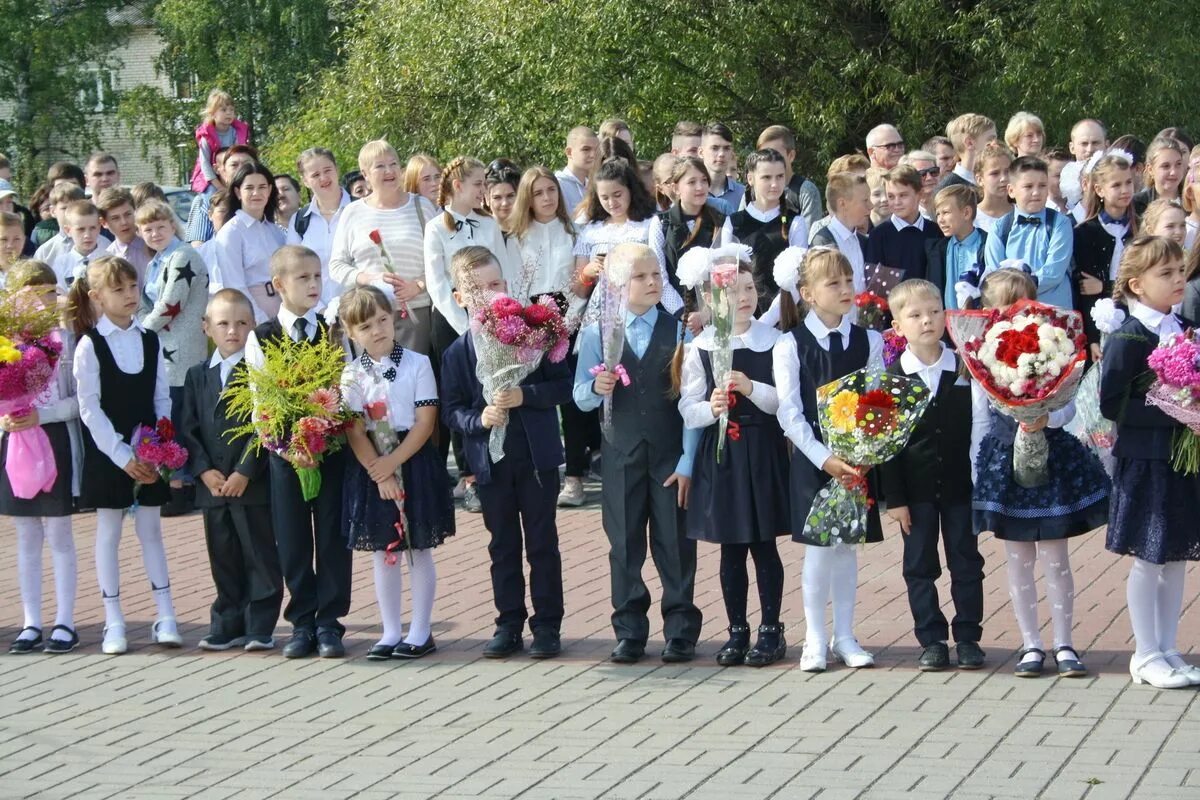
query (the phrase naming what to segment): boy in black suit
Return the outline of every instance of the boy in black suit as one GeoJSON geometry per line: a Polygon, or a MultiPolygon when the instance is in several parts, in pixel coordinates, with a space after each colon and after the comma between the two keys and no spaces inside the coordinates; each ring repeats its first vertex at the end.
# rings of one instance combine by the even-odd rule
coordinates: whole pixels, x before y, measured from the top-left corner
{"type": "Polygon", "coordinates": [[[889,372],[922,381],[934,397],[904,449],[879,469],[889,516],[898,523],[904,536],[903,570],[917,639],[924,649],[918,665],[922,671],[940,671],[950,665],[947,641],[953,628],[959,669],[980,669],[985,657],[978,644],[982,632],[984,560],[979,552],[973,527],[971,450],[973,423],[988,419],[987,400],[975,400],[969,381],[960,377],[958,356],[944,345],[945,317],[939,290],[926,280],[906,280],[893,289],[888,298],[895,330],[907,339],[907,350],[889,367],[889,372]],[[938,549],[939,528],[951,576],[951,593],[956,614],[950,627],[939,606],[936,582],[941,573],[938,549]]]}
{"type": "Polygon", "coordinates": [[[968,272],[975,271],[977,279],[982,276],[987,233],[975,225],[978,197],[974,188],[966,185],[952,185],[938,191],[934,199],[936,223],[945,238],[927,241],[927,280],[941,292],[945,309],[960,309],[955,286],[968,272]]]}
{"type": "MultiPolygon", "coordinates": [[[[476,372],[477,361],[475,337],[469,330],[448,347],[442,356],[441,401],[443,420],[447,427],[462,434],[467,461],[476,480],[485,525],[491,535],[489,550],[494,599],[498,614],[494,636],[484,649],[484,657],[503,658],[523,649],[522,632],[528,617],[533,639],[529,654],[535,658],[551,658],[561,653],[560,630],[563,612],[562,566],[555,518],[559,485],[558,467],[565,462],[556,407],[571,400],[572,380],[567,362],[553,363],[544,357],[538,368],[517,387],[485,399],[476,372]],[[504,455],[494,463],[489,452],[489,435],[495,426],[505,426],[504,455]],[[521,544],[530,565],[530,591],[534,615],[527,617],[521,544]]],[[[450,261],[456,301],[470,312],[493,295],[507,290],[495,255],[485,247],[471,246],[459,250],[450,261]]]]}
{"type": "Polygon", "coordinates": [[[217,595],[211,607],[210,633],[198,644],[204,650],[226,650],[243,644],[247,651],[272,649],[274,630],[282,604],[283,585],[272,525],[266,455],[247,434],[229,442],[225,433],[239,422],[229,417],[221,393],[230,379],[244,369],[244,347],[255,318],[250,300],[236,289],[223,289],[210,299],[203,322],[204,330],[217,348],[209,360],[190,367],[185,378],[180,436],[189,453],[189,467],[198,478],[195,503],[203,512],[206,542],[217,595]]]}
{"type": "Polygon", "coordinates": [[[888,204],[891,211],[890,219],[874,227],[869,234],[865,263],[882,265],[903,270],[905,278],[926,278],[926,240],[940,238],[941,234],[935,225],[920,214],[919,197],[923,187],[919,173],[912,166],[902,165],[889,171],[885,177],[888,204]]]}

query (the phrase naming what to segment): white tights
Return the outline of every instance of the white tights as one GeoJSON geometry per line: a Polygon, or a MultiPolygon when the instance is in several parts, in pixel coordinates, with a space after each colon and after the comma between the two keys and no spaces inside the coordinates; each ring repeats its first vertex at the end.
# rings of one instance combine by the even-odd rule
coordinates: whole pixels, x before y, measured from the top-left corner
{"type": "MultiPolygon", "coordinates": [[[[13,522],[16,530],[18,550],[18,574],[25,627],[42,629],[42,555],[44,543],[49,543],[53,562],[56,600],[55,624],[74,629],[74,607],[76,596],[77,574],[76,551],[72,533],[71,518],[67,516],[53,517],[14,517],[13,522]]],[[[69,635],[61,631],[53,631],[52,637],[65,641],[69,639],[69,635]]],[[[36,634],[22,632],[22,638],[36,638],[36,634]]]]}
{"type": "Polygon", "coordinates": [[[1043,572],[1053,629],[1054,647],[1072,646],[1073,608],[1075,593],[1066,539],[1035,542],[1005,541],[1010,595],[1014,612],[1022,635],[1024,649],[1044,649],[1038,619],[1038,598],[1034,570],[1036,561],[1040,558],[1043,563],[1043,572]]]}
{"type": "Polygon", "coordinates": [[[835,641],[852,639],[857,585],[857,545],[835,544],[827,547],[806,545],[802,574],[803,597],[806,621],[806,643],[823,649],[829,642],[825,626],[826,606],[832,595],[833,617],[833,637],[835,641]]]}
{"type": "MultiPolygon", "coordinates": [[[[1186,561],[1174,561],[1161,565],[1134,558],[1127,585],[1127,603],[1136,646],[1136,658],[1143,658],[1153,653],[1177,650],[1176,640],[1184,594],[1186,561]]],[[[1172,666],[1182,666],[1182,657],[1168,658],[1172,666]]]]}
{"type": "MultiPolygon", "coordinates": [[[[101,589],[106,618],[105,627],[124,626],[125,622],[120,605],[119,547],[125,511],[121,509],[98,509],[95,556],[98,581],[101,589]]],[[[151,585],[159,619],[175,617],[174,613],[165,550],[162,537],[159,507],[138,506],[134,513],[134,528],[141,545],[144,568],[151,585]]]]}
{"type": "MultiPolygon", "coordinates": [[[[408,553],[398,553],[395,563],[388,565],[386,552],[376,551],[373,559],[375,584],[383,631],[379,644],[396,645],[402,639],[402,564],[409,563],[408,553]]],[[[432,610],[436,587],[436,571],[431,549],[411,551],[411,562],[409,569],[413,610],[408,633],[404,640],[408,644],[423,645],[430,636],[432,610]]]]}

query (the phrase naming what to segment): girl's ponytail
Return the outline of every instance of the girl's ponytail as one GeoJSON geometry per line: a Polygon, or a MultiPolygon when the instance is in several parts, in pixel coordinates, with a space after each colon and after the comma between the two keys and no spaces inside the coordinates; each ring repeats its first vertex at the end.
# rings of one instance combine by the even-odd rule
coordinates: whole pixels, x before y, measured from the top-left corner
{"type": "Polygon", "coordinates": [[[65,315],[67,320],[76,336],[80,336],[87,331],[95,327],[96,321],[89,292],[90,292],[88,279],[86,273],[74,281],[69,288],[67,296],[68,303],[65,315]]]}
{"type": "Polygon", "coordinates": [[[455,221],[450,211],[451,203],[454,196],[453,184],[455,180],[462,180],[476,169],[484,170],[484,165],[476,159],[464,156],[458,156],[451,160],[443,171],[438,194],[438,203],[443,209],[443,222],[447,230],[453,232],[455,228],[455,221]]]}
{"type": "Polygon", "coordinates": [[[798,326],[802,320],[802,309],[792,296],[792,292],[787,289],[781,289],[779,294],[780,308],[780,317],[779,326],[780,330],[786,332],[798,326]]]}
{"type": "Polygon", "coordinates": [[[681,392],[682,378],[682,369],[684,358],[684,336],[687,329],[686,322],[686,312],[683,321],[681,321],[681,333],[674,353],[670,365],[671,392],[670,397],[674,398],[678,398],[681,392]]]}

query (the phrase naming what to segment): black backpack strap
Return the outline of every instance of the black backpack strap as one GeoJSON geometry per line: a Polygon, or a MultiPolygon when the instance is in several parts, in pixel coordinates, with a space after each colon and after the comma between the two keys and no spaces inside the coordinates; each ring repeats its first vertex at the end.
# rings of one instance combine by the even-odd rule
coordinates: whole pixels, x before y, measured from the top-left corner
{"type": "Polygon", "coordinates": [[[307,206],[297,213],[295,220],[295,230],[298,236],[303,239],[310,225],[312,213],[310,206],[307,206]]]}

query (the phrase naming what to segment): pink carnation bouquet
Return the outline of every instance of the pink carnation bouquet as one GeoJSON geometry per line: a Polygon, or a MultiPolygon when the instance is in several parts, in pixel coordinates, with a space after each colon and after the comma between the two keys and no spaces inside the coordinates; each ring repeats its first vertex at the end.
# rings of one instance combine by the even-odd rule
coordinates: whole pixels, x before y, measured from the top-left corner
{"type": "MultiPolygon", "coordinates": [[[[476,374],[481,383],[484,397],[490,400],[496,393],[514,388],[537,369],[544,357],[557,364],[566,358],[570,344],[568,327],[557,305],[551,297],[543,297],[538,302],[527,305],[505,295],[496,295],[477,306],[472,319],[472,330],[477,358],[476,374]]],[[[506,426],[492,427],[489,440],[489,453],[493,462],[502,460],[506,426]]]]}
{"type": "Polygon", "coordinates": [[[1146,401],[1187,427],[1175,436],[1173,444],[1173,465],[1175,469],[1188,475],[1200,472],[1200,344],[1197,340],[1195,331],[1189,329],[1186,333],[1173,335],[1163,340],[1148,358],[1148,365],[1156,377],[1147,394],[1146,401]]]}
{"type": "MultiPolygon", "coordinates": [[[[188,452],[175,438],[175,429],[170,419],[160,418],[153,428],[141,424],[135,429],[132,439],[134,453],[137,458],[155,468],[162,480],[169,482],[174,471],[181,469],[188,461],[188,452]]],[[[135,499],[142,484],[135,484],[134,489],[135,499]]]]}

